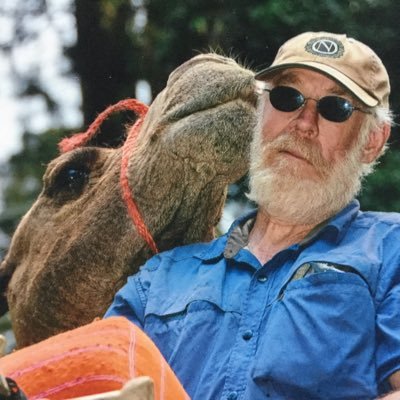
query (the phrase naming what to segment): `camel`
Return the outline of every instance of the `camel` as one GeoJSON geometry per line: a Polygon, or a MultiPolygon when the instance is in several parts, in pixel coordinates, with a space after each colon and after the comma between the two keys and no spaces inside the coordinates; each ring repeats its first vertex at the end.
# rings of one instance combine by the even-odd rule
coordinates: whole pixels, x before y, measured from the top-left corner
{"type": "Polygon", "coordinates": [[[124,284],[128,276],[136,273],[141,265],[157,251],[163,251],[179,245],[211,240],[220,219],[226,196],[228,184],[235,182],[247,172],[250,142],[255,123],[256,101],[253,72],[237,63],[233,59],[210,53],[195,56],[172,72],[163,91],[157,96],[142,119],[129,129],[127,137],[135,134],[134,147],[128,153],[125,145],[115,148],[100,147],[84,141],[72,147],[65,146],[62,154],[50,162],[44,175],[42,192],[18,225],[7,253],[0,266],[0,289],[3,295],[0,301],[0,315],[9,310],[18,349],[65,331],[84,325],[103,315],[117,290],[124,284]],[[124,154],[129,154],[125,161],[126,183],[138,214],[139,223],[132,223],[132,213],[123,197],[120,181],[124,154]]]}

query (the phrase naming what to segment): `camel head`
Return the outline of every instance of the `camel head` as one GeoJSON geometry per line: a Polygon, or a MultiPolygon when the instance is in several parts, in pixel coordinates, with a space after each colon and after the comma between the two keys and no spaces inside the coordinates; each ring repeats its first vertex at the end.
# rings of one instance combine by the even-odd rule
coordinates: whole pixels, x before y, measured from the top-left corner
{"type": "Polygon", "coordinates": [[[254,74],[231,59],[213,54],[205,54],[194,57],[171,73],[165,88],[156,98],[141,122],[128,129],[126,144],[117,148],[107,148],[91,145],[90,141],[62,154],[49,163],[43,179],[43,189],[35,203],[22,219],[13,237],[7,254],[0,267],[0,287],[3,292],[1,311],[9,310],[18,347],[26,346],[63,331],[91,322],[94,318],[102,316],[120,287],[155,251],[145,238],[124,197],[128,192],[145,228],[159,251],[179,245],[211,239],[222,212],[228,184],[234,182],[246,173],[248,166],[248,156],[252,133],[255,123],[255,108],[254,74]]]}

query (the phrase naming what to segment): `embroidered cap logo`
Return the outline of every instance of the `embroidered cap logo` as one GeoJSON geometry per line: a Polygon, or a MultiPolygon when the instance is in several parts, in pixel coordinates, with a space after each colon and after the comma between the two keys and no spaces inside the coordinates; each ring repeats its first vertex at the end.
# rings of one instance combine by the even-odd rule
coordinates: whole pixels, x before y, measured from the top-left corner
{"type": "Polygon", "coordinates": [[[312,54],[324,57],[338,58],[342,56],[344,52],[344,48],[343,44],[339,41],[335,39],[327,37],[322,37],[324,38],[313,39],[308,42],[305,47],[306,51],[312,54]]]}

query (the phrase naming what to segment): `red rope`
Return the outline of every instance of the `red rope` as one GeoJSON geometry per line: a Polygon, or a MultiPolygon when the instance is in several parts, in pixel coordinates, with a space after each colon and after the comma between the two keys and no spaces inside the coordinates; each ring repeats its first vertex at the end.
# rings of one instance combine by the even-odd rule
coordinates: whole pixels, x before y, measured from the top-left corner
{"type": "Polygon", "coordinates": [[[64,153],[85,145],[93,138],[104,121],[113,113],[118,111],[131,110],[138,114],[140,118],[143,118],[146,113],[147,113],[148,107],[144,104],[135,99],[125,99],[115,104],[110,106],[96,117],[94,121],[85,132],[76,134],[69,138],[65,138],[59,142],[58,146],[61,153],[64,153]]]}
{"type": "Polygon", "coordinates": [[[154,253],[159,253],[154,240],[146,225],[136,204],[133,197],[133,192],[129,184],[128,175],[127,177],[130,156],[132,153],[136,143],[136,139],[144,118],[148,110],[148,106],[135,99],[127,99],[119,102],[114,105],[110,106],[104,111],[98,115],[94,122],[89,127],[86,132],[76,134],[69,138],[65,138],[58,143],[60,153],[64,153],[85,145],[95,136],[102,123],[114,112],[125,110],[131,110],[138,114],[139,118],[133,126],[130,131],[122,149],[122,156],[120,174],[120,184],[122,192],[122,196],[127,208],[128,213],[133,223],[136,227],[139,233],[149,246],[154,253]]]}
{"type": "Polygon", "coordinates": [[[123,147],[122,152],[123,152],[122,157],[120,179],[120,183],[122,191],[122,196],[126,204],[129,215],[136,226],[139,233],[146,241],[153,253],[158,253],[158,249],[153,238],[146,225],[135,202],[134,201],[127,174],[128,170],[130,155],[131,155],[136,143],[136,138],[144,119],[138,119],[131,129],[123,147]]]}

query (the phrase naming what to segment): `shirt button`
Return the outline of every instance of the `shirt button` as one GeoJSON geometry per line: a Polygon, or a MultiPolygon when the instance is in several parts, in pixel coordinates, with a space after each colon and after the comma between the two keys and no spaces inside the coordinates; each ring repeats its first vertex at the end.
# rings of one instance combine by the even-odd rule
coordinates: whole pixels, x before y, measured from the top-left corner
{"type": "Polygon", "coordinates": [[[247,330],[243,332],[242,337],[245,341],[250,340],[253,336],[253,331],[251,330],[247,330]]]}
{"type": "Polygon", "coordinates": [[[232,391],[227,397],[228,400],[236,400],[238,396],[238,393],[236,391],[232,391]]]}
{"type": "Polygon", "coordinates": [[[267,281],[267,276],[263,275],[261,275],[256,279],[261,283],[263,283],[267,281]]]}

